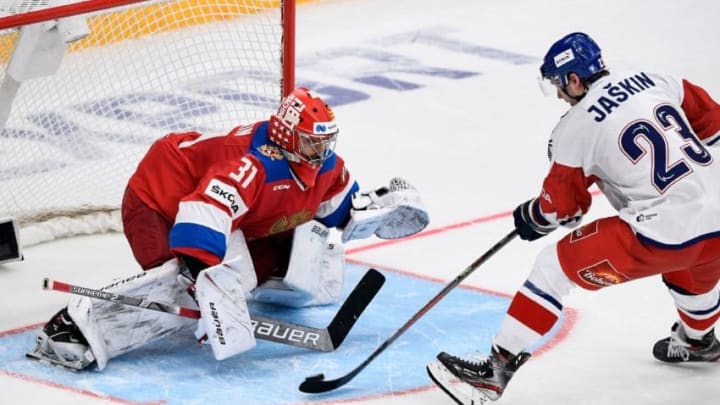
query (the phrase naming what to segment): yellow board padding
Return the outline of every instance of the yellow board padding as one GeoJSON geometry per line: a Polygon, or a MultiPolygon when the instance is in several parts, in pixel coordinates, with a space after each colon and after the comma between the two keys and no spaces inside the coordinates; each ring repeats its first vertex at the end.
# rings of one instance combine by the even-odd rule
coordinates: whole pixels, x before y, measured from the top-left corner
{"type": "MultiPolygon", "coordinates": [[[[228,0],[221,3],[210,0],[183,0],[153,4],[131,8],[126,8],[106,14],[93,16],[88,19],[88,24],[91,34],[84,38],[69,45],[68,52],[114,43],[130,39],[137,39],[152,34],[180,29],[213,22],[217,22],[259,13],[271,9],[278,9],[280,5],[280,0],[228,0]]],[[[0,60],[6,66],[12,53],[18,33],[12,32],[0,36],[0,60]]],[[[318,0],[297,0],[297,4],[308,3],[318,0]]]]}

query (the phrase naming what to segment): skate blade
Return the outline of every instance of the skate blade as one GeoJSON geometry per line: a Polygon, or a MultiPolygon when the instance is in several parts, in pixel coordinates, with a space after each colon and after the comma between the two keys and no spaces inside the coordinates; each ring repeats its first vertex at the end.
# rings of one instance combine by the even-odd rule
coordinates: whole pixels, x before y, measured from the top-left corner
{"type": "Polygon", "coordinates": [[[459,405],[483,405],[491,400],[468,384],[461,381],[456,377],[439,361],[434,361],[426,366],[426,370],[431,380],[459,405]]]}
{"type": "Polygon", "coordinates": [[[30,352],[26,353],[26,358],[45,364],[59,367],[72,372],[77,372],[83,369],[79,363],[74,363],[66,361],[51,357],[36,348],[30,352]]]}

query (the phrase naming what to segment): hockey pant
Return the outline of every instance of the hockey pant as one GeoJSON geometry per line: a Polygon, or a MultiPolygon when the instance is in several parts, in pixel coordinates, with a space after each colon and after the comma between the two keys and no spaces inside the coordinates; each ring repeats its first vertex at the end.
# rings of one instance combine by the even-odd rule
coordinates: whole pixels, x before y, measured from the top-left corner
{"type": "Polygon", "coordinates": [[[639,241],[630,227],[616,216],[594,221],[571,232],[555,244],[545,248],[539,253],[529,277],[513,298],[495,340],[496,344],[515,354],[527,349],[552,329],[562,310],[562,300],[575,285],[592,291],[640,278],[661,274],[674,300],[681,321],[689,337],[698,339],[711,329],[720,317],[720,294],[716,286],[720,277],[720,238],[708,239],[681,249],[663,249],[647,245],[639,241]]]}

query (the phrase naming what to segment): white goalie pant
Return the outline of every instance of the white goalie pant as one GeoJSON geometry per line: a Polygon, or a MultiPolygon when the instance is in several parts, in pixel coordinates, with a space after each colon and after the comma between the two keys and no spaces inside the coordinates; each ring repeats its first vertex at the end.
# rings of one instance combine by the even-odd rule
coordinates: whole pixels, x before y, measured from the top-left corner
{"type": "MultiPolygon", "coordinates": [[[[68,305],[68,313],[87,340],[96,360],[98,369],[102,370],[106,367],[108,360],[175,332],[182,330],[195,324],[195,320],[175,315],[82,296],[72,297],[68,305]]],[[[174,259],[158,267],[112,283],[103,290],[129,296],[140,297],[155,301],[195,308],[196,304],[186,290],[190,283],[185,279],[178,276],[180,268],[178,262],[174,259]]]]}
{"type": "Polygon", "coordinates": [[[253,293],[253,300],[261,302],[273,303],[296,308],[337,303],[340,299],[343,290],[345,262],[344,251],[342,245],[327,242],[329,234],[329,229],[315,219],[298,227],[294,230],[293,241],[288,268],[284,278],[272,278],[258,287],[253,293]]]}

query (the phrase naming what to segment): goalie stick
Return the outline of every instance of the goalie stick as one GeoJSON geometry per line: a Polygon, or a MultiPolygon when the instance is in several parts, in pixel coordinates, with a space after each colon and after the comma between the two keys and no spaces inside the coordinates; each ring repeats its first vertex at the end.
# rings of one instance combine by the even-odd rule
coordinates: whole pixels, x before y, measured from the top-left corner
{"type": "MultiPolygon", "coordinates": [[[[385,278],[380,272],[374,269],[369,269],[348,296],[332,320],[326,328],[316,328],[261,316],[252,316],[251,320],[253,324],[255,338],[318,351],[328,352],[336,350],[342,343],[362,313],[384,284],[385,278]]],[[[124,305],[148,309],[194,319],[200,319],[200,311],[195,309],[172,304],[153,301],[138,297],[127,296],[101,290],[83,287],[45,278],[42,285],[45,290],[52,290],[114,302],[124,305]]]]}
{"type": "Polygon", "coordinates": [[[299,390],[306,393],[321,393],[333,390],[349,382],[401,335],[434,306],[446,295],[493,255],[517,236],[517,231],[513,230],[493,246],[485,253],[471,264],[458,275],[453,281],[448,284],[427,303],[390,337],[385,341],[367,358],[358,366],[350,372],[339,378],[332,380],[326,380],[324,374],[320,374],[308,377],[299,385],[299,390]]]}

